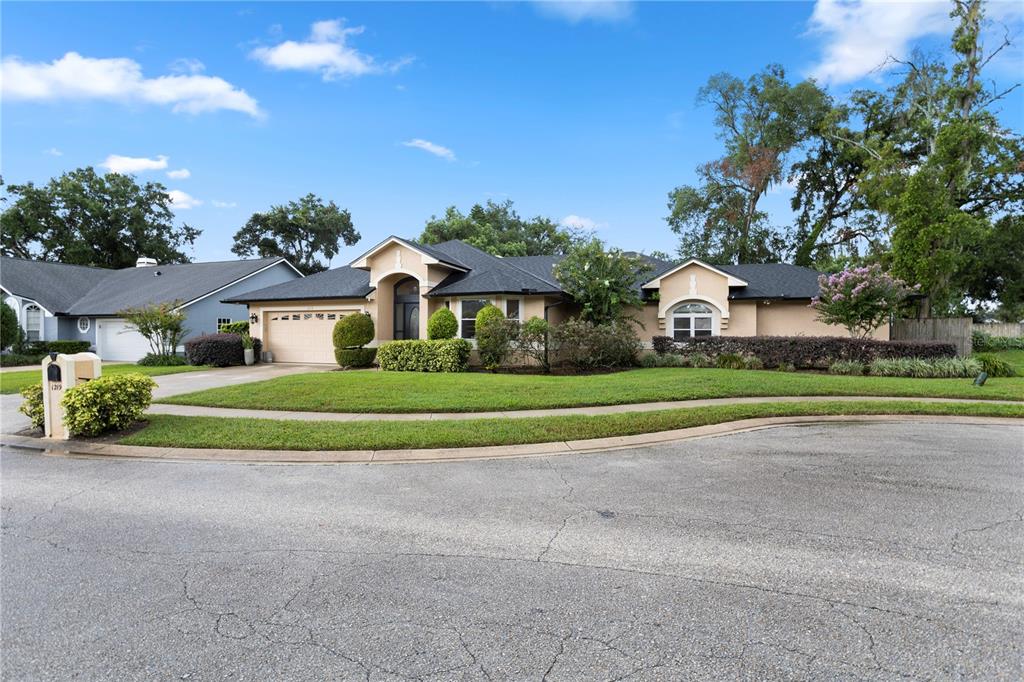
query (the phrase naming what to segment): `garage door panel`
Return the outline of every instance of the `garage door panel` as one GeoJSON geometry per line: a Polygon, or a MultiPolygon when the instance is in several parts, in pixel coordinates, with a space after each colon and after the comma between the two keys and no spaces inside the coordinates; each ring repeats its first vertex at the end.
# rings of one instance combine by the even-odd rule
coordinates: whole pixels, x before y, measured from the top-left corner
{"type": "Polygon", "coordinates": [[[357,310],[331,310],[329,311],[284,311],[267,313],[264,347],[272,352],[276,362],[314,363],[331,364],[335,363],[332,335],[337,320],[346,315],[361,312],[357,310]]]}
{"type": "Polygon", "coordinates": [[[135,330],[129,328],[128,323],[120,319],[105,319],[97,322],[97,350],[102,360],[113,361],[127,361],[134,362],[139,360],[151,351],[147,340],[135,330]]]}

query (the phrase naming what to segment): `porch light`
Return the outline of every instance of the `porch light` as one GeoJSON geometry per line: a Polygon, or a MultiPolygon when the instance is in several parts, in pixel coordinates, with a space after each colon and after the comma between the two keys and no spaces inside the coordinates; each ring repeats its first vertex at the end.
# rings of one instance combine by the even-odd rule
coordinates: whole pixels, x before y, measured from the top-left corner
{"type": "Polygon", "coordinates": [[[250,324],[256,325],[258,321],[258,317],[255,313],[251,313],[249,317],[250,324]]]}

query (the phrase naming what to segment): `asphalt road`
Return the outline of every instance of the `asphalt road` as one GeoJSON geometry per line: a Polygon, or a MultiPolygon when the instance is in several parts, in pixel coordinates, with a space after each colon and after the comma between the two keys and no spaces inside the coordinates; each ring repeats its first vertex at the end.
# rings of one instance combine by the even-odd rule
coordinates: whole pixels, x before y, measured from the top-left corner
{"type": "Polygon", "coordinates": [[[726,678],[1021,678],[1024,673],[1024,427],[980,427],[944,423],[789,427],[630,451],[531,459],[404,465],[285,466],[65,459],[6,449],[2,455],[2,672],[5,679],[429,679],[558,680],[726,678]]]}

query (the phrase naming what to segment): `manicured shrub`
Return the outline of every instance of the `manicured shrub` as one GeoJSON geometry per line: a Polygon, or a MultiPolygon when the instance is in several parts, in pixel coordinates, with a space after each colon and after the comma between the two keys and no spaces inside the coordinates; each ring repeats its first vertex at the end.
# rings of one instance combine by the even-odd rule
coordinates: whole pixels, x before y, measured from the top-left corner
{"type": "Polygon", "coordinates": [[[193,365],[209,365],[217,367],[240,365],[244,363],[243,347],[241,337],[236,334],[217,333],[204,335],[192,338],[185,342],[185,353],[189,363],[193,365]]]}
{"type": "Polygon", "coordinates": [[[983,370],[991,377],[1013,377],[1017,375],[1016,371],[1013,365],[999,357],[988,353],[982,353],[973,357],[981,363],[983,370]]]}
{"type": "Polygon", "coordinates": [[[36,354],[43,355],[53,352],[61,354],[72,354],[89,351],[91,345],[90,341],[68,340],[55,340],[51,341],[41,341],[29,343],[28,346],[29,354],[36,354]]]}
{"type": "Polygon", "coordinates": [[[662,336],[653,340],[667,351],[686,355],[696,351],[715,357],[727,352],[760,358],[765,367],[773,368],[783,364],[790,364],[799,369],[826,369],[837,360],[852,360],[867,364],[878,358],[918,357],[925,358],[954,357],[957,351],[952,343],[915,341],[889,341],[840,337],[740,337],[716,336],[692,338],[677,342],[662,336]]]}
{"type": "Polygon", "coordinates": [[[372,366],[377,354],[377,348],[341,348],[335,350],[335,356],[337,364],[342,367],[349,368],[363,368],[372,366]]]}
{"type": "Polygon", "coordinates": [[[886,359],[874,360],[869,367],[869,374],[876,376],[904,377],[919,378],[963,378],[974,377],[982,371],[982,363],[975,358],[937,358],[933,359],[919,358],[904,358],[886,359]]]}
{"type": "Polygon", "coordinates": [[[674,343],[671,337],[667,336],[654,336],[652,340],[652,347],[655,353],[662,355],[667,354],[672,352],[674,348],[674,343]]]}
{"type": "Polygon", "coordinates": [[[335,348],[357,348],[373,341],[375,332],[373,322],[369,315],[362,313],[354,313],[342,317],[335,325],[333,332],[333,342],[335,348]]]}
{"type": "Polygon", "coordinates": [[[28,417],[31,421],[33,426],[37,428],[44,428],[45,417],[44,414],[42,382],[40,381],[31,384],[22,389],[21,394],[24,399],[18,410],[28,417]]]}
{"type": "Polygon", "coordinates": [[[531,360],[541,367],[545,372],[549,372],[552,358],[556,353],[557,349],[552,338],[552,328],[546,320],[533,316],[521,325],[515,340],[515,351],[522,359],[525,365],[531,360]]]}
{"type": "Polygon", "coordinates": [[[719,355],[715,359],[715,364],[718,368],[727,369],[745,369],[746,365],[744,357],[736,353],[724,353],[719,355]]]}
{"type": "Polygon", "coordinates": [[[240,335],[249,333],[249,321],[244,320],[221,324],[217,332],[224,333],[238,334],[240,335]]]}
{"type": "Polygon", "coordinates": [[[71,434],[93,436],[109,431],[125,429],[140,420],[145,410],[149,407],[156,384],[150,377],[141,374],[130,373],[104,376],[75,386],[67,390],[62,400],[65,425],[71,434]]]}
{"type": "Polygon", "coordinates": [[[458,322],[453,312],[447,308],[440,308],[429,317],[427,327],[428,340],[454,339],[458,332],[458,322]]]}
{"type": "Polygon", "coordinates": [[[481,364],[486,369],[495,370],[505,362],[511,352],[511,344],[514,336],[518,329],[515,323],[509,324],[501,310],[492,305],[487,305],[478,312],[475,323],[475,336],[481,364]]]}
{"type": "Polygon", "coordinates": [[[444,340],[416,340],[394,341],[382,344],[377,351],[377,362],[383,371],[454,372],[459,372],[467,370],[471,346],[465,339],[446,339],[444,340]]]}
{"type": "Polygon", "coordinates": [[[1001,337],[993,336],[986,332],[978,330],[972,331],[972,347],[975,352],[1014,350],[1024,349],[1024,336],[1012,337],[1001,337]]]}
{"type": "Polygon", "coordinates": [[[5,304],[0,304],[0,350],[5,350],[11,347],[18,342],[21,331],[17,318],[17,314],[12,307],[5,304]]]}
{"type": "Polygon", "coordinates": [[[12,367],[26,365],[39,365],[45,356],[44,354],[34,354],[30,355],[24,354],[11,353],[4,355],[0,355],[0,367],[12,367]]]}
{"type": "Polygon", "coordinates": [[[152,353],[148,353],[136,363],[140,366],[180,366],[187,365],[188,361],[184,357],[175,355],[160,355],[152,353]]]}
{"type": "Polygon", "coordinates": [[[641,345],[633,325],[625,321],[602,324],[596,324],[577,318],[571,318],[554,328],[554,335],[560,350],[560,356],[566,364],[578,370],[612,369],[633,366],[641,349],[641,345]]]}
{"type": "Polygon", "coordinates": [[[865,364],[857,361],[840,360],[831,364],[829,368],[829,374],[861,376],[865,374],[867,368],[865,364]]]}

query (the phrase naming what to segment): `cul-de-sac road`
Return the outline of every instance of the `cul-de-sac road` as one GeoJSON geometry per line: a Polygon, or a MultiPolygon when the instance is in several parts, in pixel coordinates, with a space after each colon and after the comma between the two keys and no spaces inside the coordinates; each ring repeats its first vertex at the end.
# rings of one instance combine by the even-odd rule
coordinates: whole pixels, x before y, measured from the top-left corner
{"type": "Polygon", "coordinates": [[[700,678],[930,678],[1021,679],[1024,674],[1024,427],[963,425],[937,419],[935,423],[819,425],[784,428],[589,455],[402,465],[267,465],[65,458],[6,448],[2,454],[2,674],[5,679],[313,679],[670,680],[700,678]]]}

